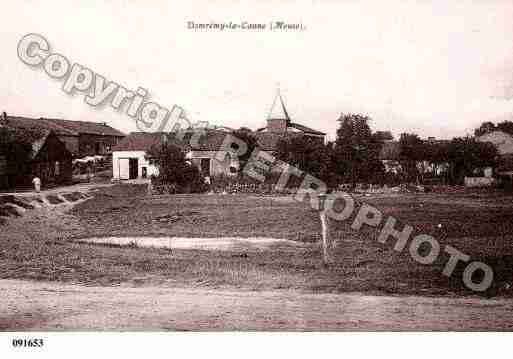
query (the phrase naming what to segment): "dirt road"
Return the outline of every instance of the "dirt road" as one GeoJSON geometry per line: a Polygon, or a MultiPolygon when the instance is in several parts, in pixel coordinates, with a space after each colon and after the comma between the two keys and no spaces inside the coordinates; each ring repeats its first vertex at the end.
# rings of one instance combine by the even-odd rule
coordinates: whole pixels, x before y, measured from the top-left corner
{"type": "Polygon", "coordinates": [[[358,294],[307,294],[295,291],[254,292],[154,287],[93,287],[12,280],[0,280],[0,330],[108,330],[335,330],[456,330],[513,329],[513,300],[491,300],[472,298],[442,298],[373,296],[358,294]]]}

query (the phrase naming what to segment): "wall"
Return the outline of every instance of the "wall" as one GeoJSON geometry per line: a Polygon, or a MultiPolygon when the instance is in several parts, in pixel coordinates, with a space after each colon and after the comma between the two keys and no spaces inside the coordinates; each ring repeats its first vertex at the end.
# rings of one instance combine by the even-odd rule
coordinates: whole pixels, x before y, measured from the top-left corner
{"type": "Polygon", "coordinates": [[[51,184],[60,184],[70,182],[72,178],[72,155],[67,149],[66,145],[56,136],[51,134],[46,140],[45,144],[41,149],[38,154],[33,160],[31,164],[31,171],[33,175],[37,175],[41,180],[43,186],[51,184]]]}
{"type": "Polygon", "coordinates": [[[110,153],[110,149],[118,143],[122,137],[109,136],[105,136],[92,134],[80,134],[79,139],[79,154],[81,158],[88,155],[104,155],[110,153]],[[99,144],[99,150],[98,152],[96,144],[99,144]]]}
{"type": "Polygon", "coordinates": [[[197,166],[201,170],[199,167],[202,158],[206,158],[210,159],[210,176],[215,176],[223,174],[226,175],[235,174],[230,172],[230,165],[237,168],[239,167],[239,163],[237,158],[231,160],[227,151],[192,151],[187,154],[187,158],[191,159],[193,164],[197,166]],[[219,161],[217,157],[225,159],[223,161],[219,161]]]}
{"type": "Polygon", "coordinates": [[[492,186],[495,182],[494,178],[486,177],[465,177],[464,181],[465,187],[487,187],[492,186]]]}
{"type": "MultiPolygon", "coordinates": [[[[150,164],[148,160],[145,157],[146,151],[114,151],[113,154],[112,164],[113,174],[113,179],[118,180],[120,179],[120,158],[138,158],[138,178],[142,178],[142,168],[145,167],[147,168],[147,177],[158,174],[158,168],[154,165],[150,164]]],[[[125,170],[128,172],[128,169],[125,170]]]]}
{"type": "Polygon", "coordinates": [[[64,143],[67,149],[73,156],[77,156],[79,153],[79,138],[80,137],[76,136],[58,135],[59,140],[64,143]]]}

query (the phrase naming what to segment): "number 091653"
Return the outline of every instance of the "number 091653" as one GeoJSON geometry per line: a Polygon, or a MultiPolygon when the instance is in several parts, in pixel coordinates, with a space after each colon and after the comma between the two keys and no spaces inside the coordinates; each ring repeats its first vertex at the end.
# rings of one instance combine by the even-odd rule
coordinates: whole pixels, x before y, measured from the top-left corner
{"type": "Polygon", "coordinates": [[[12,346],[15,347],[21,347],[30,348],[43,347],[44,344],[43,339],[13,339],[12,342],[12,346]]]}

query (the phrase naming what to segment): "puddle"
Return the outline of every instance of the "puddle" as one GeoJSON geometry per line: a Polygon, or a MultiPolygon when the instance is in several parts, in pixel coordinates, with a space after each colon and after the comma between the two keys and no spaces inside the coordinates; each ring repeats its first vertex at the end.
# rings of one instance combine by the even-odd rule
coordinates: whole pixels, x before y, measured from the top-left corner
{"type": "Polygon", "coordinates": [[[75,241],[80,242],[102,244],[110,244],[124,246],[131,246],[157,248],[180,249],[215,250],[224,250],[228,251],[237,250],[264,250],[277,247],[288,248],[296,248],[308,246],[307,244],[290,240],[262,237],[241,238],[237,237],[202,238],[164,237],[94,237],[90,238],[82,238],[75,241]]]}

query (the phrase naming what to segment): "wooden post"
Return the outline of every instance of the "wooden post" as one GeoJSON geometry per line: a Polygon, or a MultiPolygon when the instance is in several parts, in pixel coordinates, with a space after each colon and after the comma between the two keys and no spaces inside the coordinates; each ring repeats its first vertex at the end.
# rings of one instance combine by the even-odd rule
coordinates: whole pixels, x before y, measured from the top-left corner
{"type": "Polygon", "coordinates": [[[321,226],[322,243],[323,251],[323,262],[326,266],[329,263],[328,244],[329,239],[328,220],[326,213],[325,206],[325,202],[327,195],[325,194],[319,194],[319,210],[321,226]]]}

